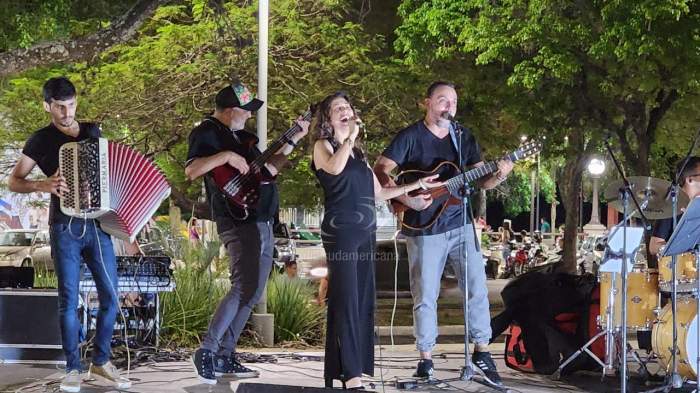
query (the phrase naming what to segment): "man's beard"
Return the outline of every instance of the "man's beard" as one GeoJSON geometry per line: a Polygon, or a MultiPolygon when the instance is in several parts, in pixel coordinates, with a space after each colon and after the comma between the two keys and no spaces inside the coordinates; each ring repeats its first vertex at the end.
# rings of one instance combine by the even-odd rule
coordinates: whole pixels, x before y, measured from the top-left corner
{"type": "Polygon", "coordinates": [[[445,128],[449,127],[450,123],[450,116],[449,112],[445,112],[440,114],[440,115],[436,120],[436,124],[441,127],[445,128]]]}

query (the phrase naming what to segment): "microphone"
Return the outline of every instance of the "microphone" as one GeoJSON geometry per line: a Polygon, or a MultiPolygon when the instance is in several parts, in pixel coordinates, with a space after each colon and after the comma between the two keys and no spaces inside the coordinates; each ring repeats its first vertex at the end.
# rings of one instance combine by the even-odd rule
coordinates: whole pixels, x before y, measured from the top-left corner
{"type": "Polygon", "coordinates": [[[365,130],[365,126],[364,122],[357,117],[354,117],[350,120],[354,121],[356,128],[357,126],[359,130],[358,133],[358,137],[362,136],[365,130]]]}
{"type": "Polygon", "coordinates": [[[462,129],[462,128],[459,123],[455,118],[455,117],[448,112],[445,112],[442,117],[451,122],[452,127],[457,134],[461,133],[462,129]]]}

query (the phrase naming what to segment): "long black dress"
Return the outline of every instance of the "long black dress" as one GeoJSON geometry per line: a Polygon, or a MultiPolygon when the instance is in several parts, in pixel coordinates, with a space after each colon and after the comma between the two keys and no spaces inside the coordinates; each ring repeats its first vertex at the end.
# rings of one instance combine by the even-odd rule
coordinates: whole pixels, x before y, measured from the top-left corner
{"type": "Polygon", "coordinates": [[[324,216],[321,233],[328,264],[328,278],[329,282],[326,344],[324,368],[325,387],[331,387],[334,379],[343,381],[366,374],[374,375],[374,340],[373,336],[375,301],[375,290],[374,269],[376,218],[375,210],[373,174],[365,161],[361,159],[361,152],[354,148],[354,157],[350,156],[342,172],[334,176],[322,170],[312,167],[324,191],[324,216]]]}

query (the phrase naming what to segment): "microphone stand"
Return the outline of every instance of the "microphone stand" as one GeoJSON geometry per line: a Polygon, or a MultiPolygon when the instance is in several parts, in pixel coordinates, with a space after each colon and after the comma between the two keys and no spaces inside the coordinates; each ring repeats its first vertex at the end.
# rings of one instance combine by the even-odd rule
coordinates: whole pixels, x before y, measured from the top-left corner
{"type": "Polygon", "coordinates": [[[470,207],[469,200],[472,190],[467,181],[466,172],[464,162],[462,144],[462,130],[460,125],[455,119],[450,119],[454,130],[454,134],[457,139],[457,148],[459,167],[462,175],[463,181],[462,187],[459,191],[461,199],[462,219],[462,256],[464,263],[459,265],[465,268],[462,277],[464,284],[463,302],[464,324],[464,338],[465,342],[464,347],[465,363],[460,372],[460,380],[465,381],[470,381],[474,376],[475,372],[472,365],[469,350],[469,301],[468,266],[467,228],[468,224],[467,217],[471,219],[475,249],[480,253],[481,249],[474,221],[473,213],[470,207]]]}
{"type": "Polygon", "coordinates": [[[629,257],[627,251],[627,229],[628,211],[629,200],[632,200],[642,220],[645,230],[649,231],[651,228],[647,219],[643,214],[643,210],[640,206],[636,198],[629,182],[619,162],[615,156],[609,141],[609,133],[604,141],[607,150],[610,155],[616,169],[620,175],[623,181],[623,187],[619,189],[620,194],[619,198],[623,201],[623,254],[621,272],[621,289],[622,293],[621,300],[621,309],[622,341],[621,350],[622,354],[621,365],[621,393],[627,393],[627,309],[626,305],[627,301],[627,262],[629,257]]]}

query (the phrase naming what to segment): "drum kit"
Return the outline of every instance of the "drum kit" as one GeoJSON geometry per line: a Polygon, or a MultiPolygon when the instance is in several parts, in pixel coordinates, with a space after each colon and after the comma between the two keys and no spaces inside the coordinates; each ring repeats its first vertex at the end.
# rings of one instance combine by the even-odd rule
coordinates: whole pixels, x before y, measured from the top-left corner
{"type": "MultiPolygon", "coordinates": [[[[700,234],[700,201],[691,205],[683,192],[677,194],[676,209],[668,195],[672,183],[663,180],[647,177],[629,177],[629,188],[640,202],[638,210],[627,216],[635,217],[641,209],[647,219],[665,219],[673,217],[676,210],[688,206],[687,210],[664,249],[658,254],[658,269],[650,268],[643,258],[639,258],[642,228],[625,228],[625,244],[618,253],[612,252],[611,244],[612,230],[608,240],[608,249],[598,275],[600,286],[600,315],[597,322],[601,331],[578,351],[560,365],[553,378],[558,379],[563,368],[584,351],[602,366],[604,376],[620,371],[623,379],[622,391],[626,391],[626,369],[628,352],[639,365],[642,376],[648,377],[647,363],[655,358],[665,376],[666,384],[647,392],[666,391],[682,387],[684,382],[700,384],[700,378],[698,374],[700,335],[698,324],[698,303],[700,284],[697,265],[700,259],[696,243],[700,234]],[[627,332],[651,336],[650,355],[644,362],[627,342],[627,332]],[[604,336],[606,341],[605,360],[600,360],[589,348],[594,341],[604,336]],[[635,229],[638,238],[628,232],[635,229]],[[684,249],[686,253],[679,253],[678,249],[684,249]],[[613,259],[622,260],[618,265],[613,259]]],[[[609,186],[605,193],[608,204],[624,214],[629,212],[620,191],[624,187],[621,182],[609,186]]],[[[622,225],[627,225],[624,218],[622,225]]]]}

